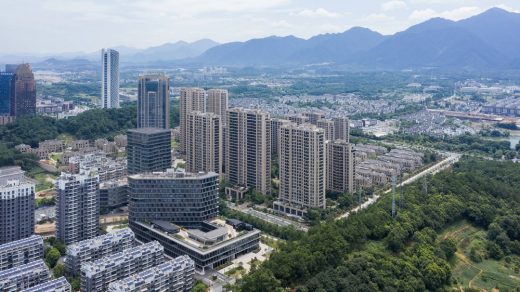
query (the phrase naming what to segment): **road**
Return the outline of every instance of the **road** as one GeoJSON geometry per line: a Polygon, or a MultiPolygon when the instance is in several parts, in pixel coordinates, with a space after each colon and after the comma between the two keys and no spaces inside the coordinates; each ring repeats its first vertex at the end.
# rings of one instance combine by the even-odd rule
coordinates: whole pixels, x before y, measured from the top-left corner
{"type": "Polygon", "coordinates": [[[293,226],[297,229],[304,231],[308,231],[308,227],[301,223],[296,222],[282,217],[267,213],[256,210],[249,207],[241,208],[232,203],[227,202],[227,206],[232,209],[255,217],[265,221],[282,227],[293,226]]]}
{"type": "MultiPolygon", "coordinates": [[[[447,157],[446,158],[419,173],[412,176],[396,186],[406,185],[411,183],[423,177],[431,174],[435,174],[449,167],[458,161],[462,155],[457,153],[444,152],[443,154],[447,157]]],[[[380,194],[375,194],[364,203],[351,210],[344,213],[336,218],[336,220],[347,218],[353,213],[357,212],[360,210],[364,209],[378,201],[381,196],[380,194]]],[[[391,192],[393,188],[391,188],[381,193],[383,194],[387,194],[391,192]]]]}

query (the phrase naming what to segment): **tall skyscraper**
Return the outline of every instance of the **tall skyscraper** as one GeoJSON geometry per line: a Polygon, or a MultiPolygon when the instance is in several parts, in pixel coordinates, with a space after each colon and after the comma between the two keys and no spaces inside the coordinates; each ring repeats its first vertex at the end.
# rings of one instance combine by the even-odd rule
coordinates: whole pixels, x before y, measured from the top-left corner
{"type": "Polygon", "coordinates": [[[77,174],[62,173],[56,182],[56,194],[55,198],[56,206],[56,237],[68,245],[79,241],[89,239],[97,236],[99,232],[99,218],[100,214],[99,205],[99,175],[94,171],[87,171],[83,170],[77,174]]]}
{"type": "Polygon", "coordinates": [[[0,244],[17,240],[31,236],[34,232],[34,208],[35,186],[34,182],[27,180],[24,176],[24,172],[17,166],[0,168],[0,244]]]}
{"type": "Polygon", "coordinates": [[[12,84],[14,75],[13,73],[5,72],[0,72],[0,116],[9,116],[11,112],[11,100],[12,84]]]}
{"type": "Polygon", "coordinates": [[[355,163],[353,145],[343,140],[336,140],[334,141],[327,141],[325,145],[326,161],[326,189],[330,191],[341,193],[347,192],[351,193],[355,193],[355,163]]]}
{"type": "Polygon", "coordinates": [[[17,117],[36,114],[36,84],[32,70],[29,64],[23,64],[19,65],[6,65],[6,72],[14,74],[11,85],[10,100],[10,115],[17,117]]]}
{"type": "Polygon", "coordinates": [[[334,131],[335,135],[334,140],[338,140],[339,139],[344,141],[349,142],[350,132],[350,123],[348,118],[333,118],[335,130],[334,131]]]}
{"type": "Polygon", "coordinates": [[[228,110],[227,117],[226,152],[226,179],[229,184],[237,186],[244,186],[255,189],[263,194],[267,194],[271,192],[271,126],[270,115],[266,112],[255,110],[246,110],[238,108],[228,110]]]}
{"type": "Polygon", "coordinates": [[[313,125],[304,123],[300,125],[292,124],[282,126],[280,130],[279,170],[280,174],[280,185],[279,200],[274,203],[274,209],[282,212],[300,216],[306,213],[307,208],[325,208],[326,200],[325,195],[324,130],[313,125]]]}
{"type": "Polygon", "coordinates": [[[169,129],[151,128],[140,128],[136,129],[132,129],[127,132],[128,141],[127,152],[127,160],[128,174],[134,174],[142,172],[164,171],[171,167],[172,160],[171,151],[171,132],[169,129]]]}
{"type": "Polygon", "coordinates": [[[208,89],[207,92],[207,112],[215,113],[221,117],[221,121],[224,126],[227,120],[226,116],[228,107],[228,91],[223,89],[208,89]]]}
{"type": "Polygon", "coordinates": [[[284,119],[277,118],[273,118],[272,120],[271,118],[271,151],[272,155],[274,155],[278,156],[279,152],[279,131],[281,127],[281,126],[291,123],[291,121],[284,119]]]}
{"type": "Polygon", "coordinates": [[[190,113],[187,120],[186,151],[186,170],[189,172],[198,172],[200,171],[221,173],[222,167],[222,146],[221,123],[221,118],[219,115],[212,113],[204,113],[196,111],[190,113]]]}
{"type": "Polygon", "coordinates": [[[201,88],[181,88],[180,93],[180,129],[181,133],[180,138],[180,149],[182,153],[186,153],[186,141],[187,121],[189,113],[194,112],[192,111],[206,112],[206,95],[205,91],[201,88]]]}
{"type": "Polygon", "coordinates": [[[137,128],[157,128],[170,129],[170,81],[168,77],[163,74],[156,74],[154,75],[144,75],[139,77],[138,86],[137,128]]]}
{"type": "Polygon", "coordinates": [[[327,119],[321,119],[317,121],[317,125],[318,127],[323,129],[325,134],[325,140],[327,141],[331,141],[335,139],[335,124],[333,120],[327,119]]]}
{"type": "Polygon", "coordinates": [[[101,53],[102,61],[102,83],[101,81],[102,89],[101,93],[102,101],[102,108],[119,108],[119,52],[113,49],[102,49],[101,53]]]}

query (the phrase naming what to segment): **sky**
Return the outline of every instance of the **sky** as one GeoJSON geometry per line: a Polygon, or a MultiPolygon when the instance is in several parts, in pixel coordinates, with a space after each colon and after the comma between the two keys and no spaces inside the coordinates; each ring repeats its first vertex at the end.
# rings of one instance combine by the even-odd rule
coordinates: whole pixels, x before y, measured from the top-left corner
{"type": "Polygon", "coordinates": [[[323,33],[335,33],[344,31],[354,26],[366,27],[384,34],[392,34],[433,17],[442,17],[454,20],[466,18],[484,11],[492,7],[499,7],[516,12],[520,12],[520,1],[514,0],[318,0],[134,0],[0,0],[0,55],[25,53],[38,54],[73,52],[94,52],[103,47],[125,46],[143,48],[181,40],[190,42],[203,38],[209,38],[219,42],[241,41],[273,35],[283,36],[290,35],[306,38],[323,33]]]}

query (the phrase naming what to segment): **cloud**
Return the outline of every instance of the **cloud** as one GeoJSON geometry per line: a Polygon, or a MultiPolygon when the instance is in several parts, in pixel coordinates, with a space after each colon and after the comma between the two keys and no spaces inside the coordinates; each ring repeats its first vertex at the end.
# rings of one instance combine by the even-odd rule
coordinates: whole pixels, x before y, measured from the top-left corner
{"type": "Polygon", "coordinates": [[[381,5],[381,9],[386,12],[397,10],[404,10],[408,9],[408,4],[407,6],[406,2],[399,0],[391,0],[393,1],[386,2],[382,4],[381,5]]]}
{"type": "Polygon", "coordinates": [[[394,18],[390,16],[383,13],[374,13],[376,14],[371,14],[367,16],[363,19],[363,21],[369,23],[376,22],[386,22],[394,20],[394,18]]]}
{"type": "Polygon", "coordinates": [[[317,18],[337,18],[341,17],[341,14],[335,12],[331,12],[323,8],[318,8],[314,10],[307,9],[300,11],[297,15],[306,17],[317,18]]]}
{"type": "Polygon", "coordinates": [[[435,10],[431,9],[425,9],[423,10],[416,10],[411,13],[409,17],[410,20],[416,22],[420,21],[424,21],[432,18],[438,16],[437,12],[435,10]]]}
{"type": "Polygon", "coordinates": [[[455,21],[468,18],[483,12],[485,9],[479,7],[473,6],[469,6],[465,7],[461,7],[451,10],[441,11],[443,12],[438,12],[432,9],[416,10],[411,13],[409,17],[409,20],[416,22],[420,21],[424,21],[435,17],[439,17],[455,21]]]}

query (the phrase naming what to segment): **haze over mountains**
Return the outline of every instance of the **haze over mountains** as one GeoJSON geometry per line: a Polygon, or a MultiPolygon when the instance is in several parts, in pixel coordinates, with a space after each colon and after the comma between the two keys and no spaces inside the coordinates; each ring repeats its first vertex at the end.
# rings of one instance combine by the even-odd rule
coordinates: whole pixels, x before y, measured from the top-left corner
{"type": "MultiPolygon", "coordinates": [[[[520,69],[520,14],[497,8],[493,8],[483,13],[464,20],[457,21],[435,18],[413,26],[404,31],[388,36],[360,27],[352,28],[342,33],[318,35],[306,40],[292,36],[280,37],[276,36],[222,44],[206,39],[191,43],[182,42],[170,43],[142,50],[123,47],[115,48],[120,51],[122,64],[137,63],[159,64],[163,63],[185,65],[210,65],[276,67],[284,67],[323,64],[330,64],[348,68],[370,70],[394,70],[429,68],[506,69],[520,69]]],[[[100,54],[90,54],[78,57],[96,61],[100,54]]]]}

